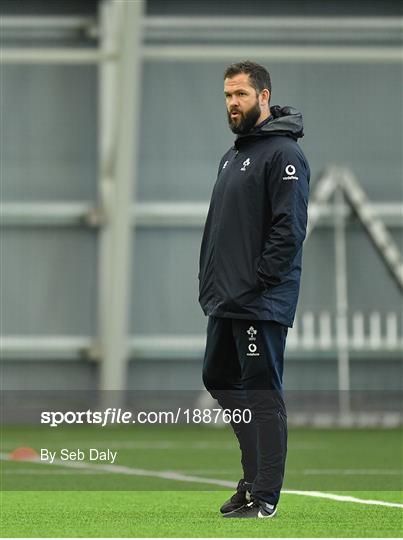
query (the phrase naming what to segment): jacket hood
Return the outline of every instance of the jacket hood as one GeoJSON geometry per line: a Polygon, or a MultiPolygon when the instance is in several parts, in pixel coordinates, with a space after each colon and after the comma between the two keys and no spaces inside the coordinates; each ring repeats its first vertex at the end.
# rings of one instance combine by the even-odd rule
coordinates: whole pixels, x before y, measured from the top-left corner
{"type": "Polygon", "coordinates": [[[254,128],[248,133],[239,135],[236,140],[237,141],[242,138],[252,136],[265,136],[278,135],[291,137],[295,140],[303,137],[303,117],[301,112],[290,106],[281,107],[278,105],[270,106],[271,113],[271,117],[262,124],[254,128]]]}

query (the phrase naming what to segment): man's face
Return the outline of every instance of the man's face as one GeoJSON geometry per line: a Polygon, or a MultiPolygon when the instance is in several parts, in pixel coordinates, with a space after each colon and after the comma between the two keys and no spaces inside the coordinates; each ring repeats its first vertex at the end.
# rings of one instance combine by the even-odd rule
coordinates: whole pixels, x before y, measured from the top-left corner
{"type": "Polygon", "coordinates": [[[224,91],[226,102],[228,121],[230,129],[237,134],[243,134],[249,132],[255,125],[261,114],[261,110],[256,91],[250,84],[248,74],[241,73],[231,78],[224,79],[224,91]]]}

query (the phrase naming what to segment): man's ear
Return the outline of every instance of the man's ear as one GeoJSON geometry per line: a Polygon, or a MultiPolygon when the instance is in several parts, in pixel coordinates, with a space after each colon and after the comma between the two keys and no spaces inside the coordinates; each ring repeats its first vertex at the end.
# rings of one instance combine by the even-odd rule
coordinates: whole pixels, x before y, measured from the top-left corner
{"type": "Polygon", "coordinates": [[[262,104],[267,103],[268,104],[270,100],[270,91],[267,89],[263,89],[260,94],[261,101],[261,105],[264,105],[262,104]]]}

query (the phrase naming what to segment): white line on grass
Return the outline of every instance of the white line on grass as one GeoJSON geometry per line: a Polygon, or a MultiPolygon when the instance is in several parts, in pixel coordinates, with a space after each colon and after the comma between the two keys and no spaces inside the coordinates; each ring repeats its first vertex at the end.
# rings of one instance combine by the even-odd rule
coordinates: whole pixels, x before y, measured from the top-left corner
{"type": "Polygon", "coordinates": [[[310,469],[292,470],[288,470],[289,474],[291,472],[296,474],[313,475],[329,475],[362,476],[374,475],[389,476],[403,476],[403,469],[373,469],[369,468],[365,469],[360,469],[351,468],[347,469],[310,469]]]}
{"type": "MultiPolygon", "coordinates": [[[[59,469],[61,468],[56,469],[52,468],[44,471],[43,468],[32,468],[28,469],[24,468],[17,468],[19,469],[4,470],[0,473],[3,475],[12,476],[25,476],[29,475],[42,476],[58,476],[62,475],[67,476],[71,476],[72,474],[71,470],[59,469]]],[[[93,476],[105,474],[104,471],[77,470],[74,474],[93,476]]]]}
{"type": "MultiPolygon", "coordinates": [[[[198,483],[214,485],[231,488],[235,488],[235,483],[224,480],[200,477],[187,475],[171,471],[155,471],[126,467],[128,466],[110,465],[98,465],[80,462],[71,462],[59,460],[54,460],[53,465],[57,465],[74,469],[82,469],[100,472],[101,471],[116,474],[151,477],[193,483],[198,483]]],[[[323,498],[336,501],[381,506],[403,508],[403,504],[377,500],[363,499],[350,496],[339,495],[316,491],[282,490],[282,494],[289,494],[314,497],[323,498]]],[[[15,461],[8,454],[0,453],[0,460],[7,461],[15,461]]],[[[44,462],[38,458],[33,460],[23,460],[45,465],[50,465],[50,463],[44,462]]]]}
{"type": "MultiPolygon", "coordinates": [[[[394,476],[403,477],[403,469],[373,469],[369,468],[365,469],[357,469],[353,468],[347,469],[293,469],[287,468],[287,475],[322,476],[331,476],[335,475],[352,476],[394,476]]],[[[217,473],[217,469],[181,469],[180,472],[187,474],[212,474],[217,473]]],[[[220,469],[219,470],[220,475],[225,474],[233,474],[237,472],[238,468],[226,469],[220,469]]]]}
{"type": "Polygon", "coordinates": [[[403,504],[397,503],[392,503],[384,501],[367,499],[363,499],[350,496],[339,495],[326,493],[325,492],[311,491],[285,490],[282,492],[284,493],[309,496],[329,499],[337,501],[346,502],[350,502],[369,505],[375,505],[392,507],[403,508],[403,504]]]}

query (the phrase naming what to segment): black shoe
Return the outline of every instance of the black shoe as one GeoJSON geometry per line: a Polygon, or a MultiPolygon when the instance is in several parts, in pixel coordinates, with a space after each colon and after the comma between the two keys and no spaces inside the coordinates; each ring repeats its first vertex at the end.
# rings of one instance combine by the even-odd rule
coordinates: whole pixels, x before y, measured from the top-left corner
{"type": "Polygon", "coordinates": [[[272,518],[276,515],[277,508],[275,505],[271,505],[265,502],[255,500],[231,512],[225,514],[223,517],[228,518],[272,518]]]}
{"type": "Polygon", "coordinates": [[[252,488],[252,483],[248,483],[241,479],[238,484],[237,488],[237,492],[228,500],[220,507],[220,512],[224,514],[231,512],[240,508],[246,504],[251,501],[250,492],[251,486],[252,488]]]}

